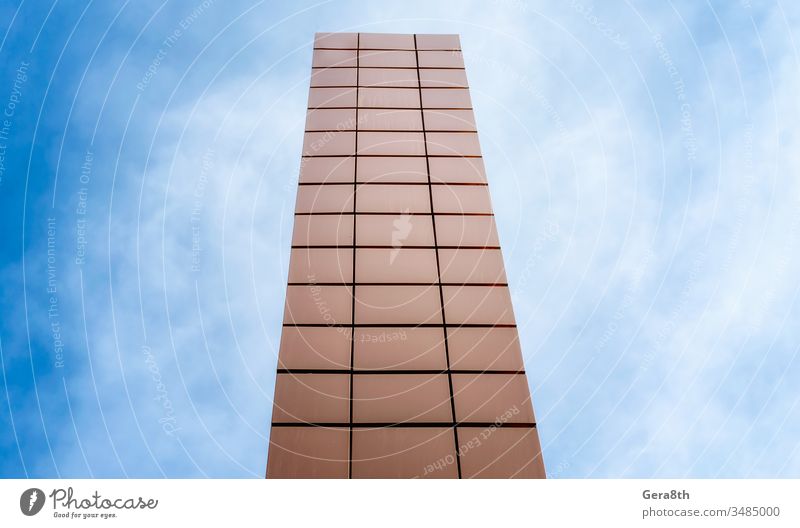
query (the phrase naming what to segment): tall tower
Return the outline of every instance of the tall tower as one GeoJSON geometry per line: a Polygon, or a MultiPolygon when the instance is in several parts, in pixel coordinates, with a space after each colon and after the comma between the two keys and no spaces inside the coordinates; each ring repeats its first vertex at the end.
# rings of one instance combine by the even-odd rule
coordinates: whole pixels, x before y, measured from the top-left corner
{"type": "Polygon", "coordinates": [[[272,421],[267,477],[371,478],[472,478],[545,477],[541,451],[487,184],[458,35],[326,33],[316,35],[272,421]]]}

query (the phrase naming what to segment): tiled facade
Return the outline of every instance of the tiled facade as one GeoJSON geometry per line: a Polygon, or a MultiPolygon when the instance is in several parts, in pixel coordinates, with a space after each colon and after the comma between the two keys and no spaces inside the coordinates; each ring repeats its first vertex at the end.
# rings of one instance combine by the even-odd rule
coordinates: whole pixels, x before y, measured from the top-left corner
{"type": "Polygon", "coordinates": [[[316,35],[278,369],[267,472],[269,478],[315,477],[322,478],[475,478],[544,477],[544,466],[483,164],[458,36],[334,33],[316,35]]]}

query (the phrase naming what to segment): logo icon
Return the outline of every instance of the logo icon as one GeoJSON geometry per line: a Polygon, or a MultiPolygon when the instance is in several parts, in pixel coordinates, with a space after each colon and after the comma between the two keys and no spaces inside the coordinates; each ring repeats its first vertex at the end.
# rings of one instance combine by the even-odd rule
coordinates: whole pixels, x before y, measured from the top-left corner
{"type": "Polygon", "coordinates": [[[44,505],[45,499],[45,494],[41,489],[35,488],[30,488],[22,493],[20,500],[20,508],[23,514],[27,516],[37,515],[44,505]]]}
{"type": "Polygon", "coordinates": [[[392,248],[393,248],[390,254],[390,265],[393,263],[403,245],[403,241],[407,239],[412,229],[411,216],[409,212],[407,207],[398,218],[394,220],[392,224],[394,228],[391,235],[392,248]]]}

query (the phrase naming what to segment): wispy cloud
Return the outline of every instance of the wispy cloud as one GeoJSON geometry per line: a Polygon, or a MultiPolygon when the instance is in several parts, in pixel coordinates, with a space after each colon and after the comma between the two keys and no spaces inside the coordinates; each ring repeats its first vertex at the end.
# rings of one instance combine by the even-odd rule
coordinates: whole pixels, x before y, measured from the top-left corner
{"type": "Polygon", "coordinates": [[[460,33],[548,471],[554,476],[797,476],[800,471],[798,377],[797,260],[800,255],[798,58],[795,40],[800,14],[792,4],[710,6],[687,2],[641,8],[623,4],[497,2],[362,4],[343,2],[286,6],[212,2],[186,25],[196,6],[90,8],[85,20],[61,6],[30,52],[37,31],[10,28],[0,103],[11,90],[18,58],[33,64],[14,123],[2,190],[4,219],[13,232],[3,248],[2,349],[4,381],[2,474],[42,476],[263,476],[313,33],[318,30],[460,33]],[[57,319],[64,365],[57,364],[48,279],[48,219],[55,218],[57,319]],[[80,219],[85,223],[85,262],[78,263],[80,219]],[[87,182],[80,179],[89,152],[92,159],[87,182]],[[41,113],[36,143],[29,153],[34,124],[41,113]]]}

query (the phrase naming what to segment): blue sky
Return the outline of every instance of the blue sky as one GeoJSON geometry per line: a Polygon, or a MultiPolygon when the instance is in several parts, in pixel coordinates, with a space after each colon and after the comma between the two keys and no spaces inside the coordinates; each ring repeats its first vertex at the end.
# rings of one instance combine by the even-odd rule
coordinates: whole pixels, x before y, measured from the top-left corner
{"type": "Polygon", "coordinates": [[[548,473],[554,477],[800,477],[800,342],[798,294],[800,290],[800,102],[800,9],[792,2],[542,2],[223,2],[178,2],[0,2],[2,148],[0,289],[0,477],[261,477],[264,473],[289,243],[314,31],[460,33],[548,473]]]}

